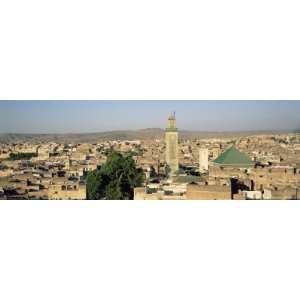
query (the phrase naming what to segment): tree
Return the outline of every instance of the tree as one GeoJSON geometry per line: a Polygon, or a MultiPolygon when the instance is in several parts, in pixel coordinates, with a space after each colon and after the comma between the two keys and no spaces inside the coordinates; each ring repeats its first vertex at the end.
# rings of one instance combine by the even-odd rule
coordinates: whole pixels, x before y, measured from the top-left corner
{"type": "Polygon", "coordinates": [[[156,177],[157,175],[157,174],[154,167],[152,165],[150,168],[150,178],[156,177]]]}
{"type": "Polygon", "coordinates": [[[169,177],[170,173],[171,173],[171,169],[169,165],[167,163],[165,166],[165,176],[168,177],[169,177]]]}
{"type": "Polygon", "coordinates": [[[7,170],[8,168],[8,166],[4,164],[0,163],[0,170],[7,170]]]}
{"type": "Polygon", "coordinates": [[[87,199],[118,199],[122,200],[129,199],[133,199],[134,193],[134,188],[142,185],[144,178],[142,170],[137,168],[131,154],[127,154],[123,155],[117,152],[112,152],[108,157],[106,163],[101,168],[88,173],[87,178],[87,199]]]}
{"type": "Polygon", "coordinates": [[[29,160],[33,157],[37,157],[37,153],[10,153],[9,160],[29,160]]]}

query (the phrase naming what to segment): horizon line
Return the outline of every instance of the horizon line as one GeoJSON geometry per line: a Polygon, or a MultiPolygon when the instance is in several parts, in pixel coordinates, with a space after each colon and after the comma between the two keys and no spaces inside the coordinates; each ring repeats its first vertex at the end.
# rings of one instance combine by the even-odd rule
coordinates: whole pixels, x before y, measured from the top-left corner
{"type": "MultiPolygon", "coordinates": [[[[10,132],[0,133],[0,136],[7,135],[70,135],[93,134],[110,133],[117,132],[125,132],[127,131],[134,132],[146,130],[160,130],[165,131],[165,129],[164,128],[156,127],[146,127],[148,128],[132,129],[121,129],[101,131],[74,132],[49,132],[45,133],[39,132],[34,133],[32,132],[10,132]]],[[[178,129],[178,132],[189,132],[194,133],[192,132],[199,133],[252,133],[250,132],[259,133],[263,133],[270,132],[268,133],[276,132],[295,133],[299,133],[300,131],[299,129],[264,129],[258,130],[254,129],[238,130],[202,130],[200,130],[178,129]]]]}

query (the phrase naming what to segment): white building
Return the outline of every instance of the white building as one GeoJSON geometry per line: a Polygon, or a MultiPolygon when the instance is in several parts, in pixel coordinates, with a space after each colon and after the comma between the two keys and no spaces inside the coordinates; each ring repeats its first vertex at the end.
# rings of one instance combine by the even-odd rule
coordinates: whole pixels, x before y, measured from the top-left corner
{"type": "Polygon", "coordinates": [[[200,172],[207,171],[208,169],[208,149],[206,148],[200,148],[199,151],[199,168],[200,172]]]}

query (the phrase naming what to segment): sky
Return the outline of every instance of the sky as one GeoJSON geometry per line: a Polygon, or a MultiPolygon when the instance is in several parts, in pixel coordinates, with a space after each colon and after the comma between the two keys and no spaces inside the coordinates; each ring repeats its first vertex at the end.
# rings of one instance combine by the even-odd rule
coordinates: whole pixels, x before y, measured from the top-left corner
{"type": "Polygon", "coordinates": [[[125,130],[151,128],[165,128],[167,124],[167,118],[174,110],[176,113],[177,127],[182,130],[213,131],[236,131],[259,130],[300,130],[300,101],[182,101],[89,101],[85,100],[77,101],[29,101],[0,101],[0,133],[75,133],[98,132],[116,130],[125,130]]]}

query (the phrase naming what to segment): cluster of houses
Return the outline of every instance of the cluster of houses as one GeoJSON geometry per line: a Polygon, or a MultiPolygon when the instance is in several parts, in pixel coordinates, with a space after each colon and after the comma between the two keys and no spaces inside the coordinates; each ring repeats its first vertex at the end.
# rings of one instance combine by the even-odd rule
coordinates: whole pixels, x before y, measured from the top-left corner
{"type": "Polygon", "coordinates": [[[300,199],[300,137],[296,134],[270,134],[268,135],[230,136],[223,138],[209,138],[179,139],[177,152],[178,170],[170,175],[167,168],[166,153],[166,142],[161,139],[151,139],[124,141],[119,140],[99,141],[95,143],[70,144],[48,143],[34,143],[22,142],[11,144],[0,144],[0,199],[86,199],[87,195],[86,186],[86,176],[89,171],[93,171],[105,163],[108,155],[112,150],[124,153],[130,152],[136,163],[137,167],[143,169],[145,176],[145,181],[143,187],[137,187],[134,192],[134,199],[138,200],[207,199],[300,199]]]}

